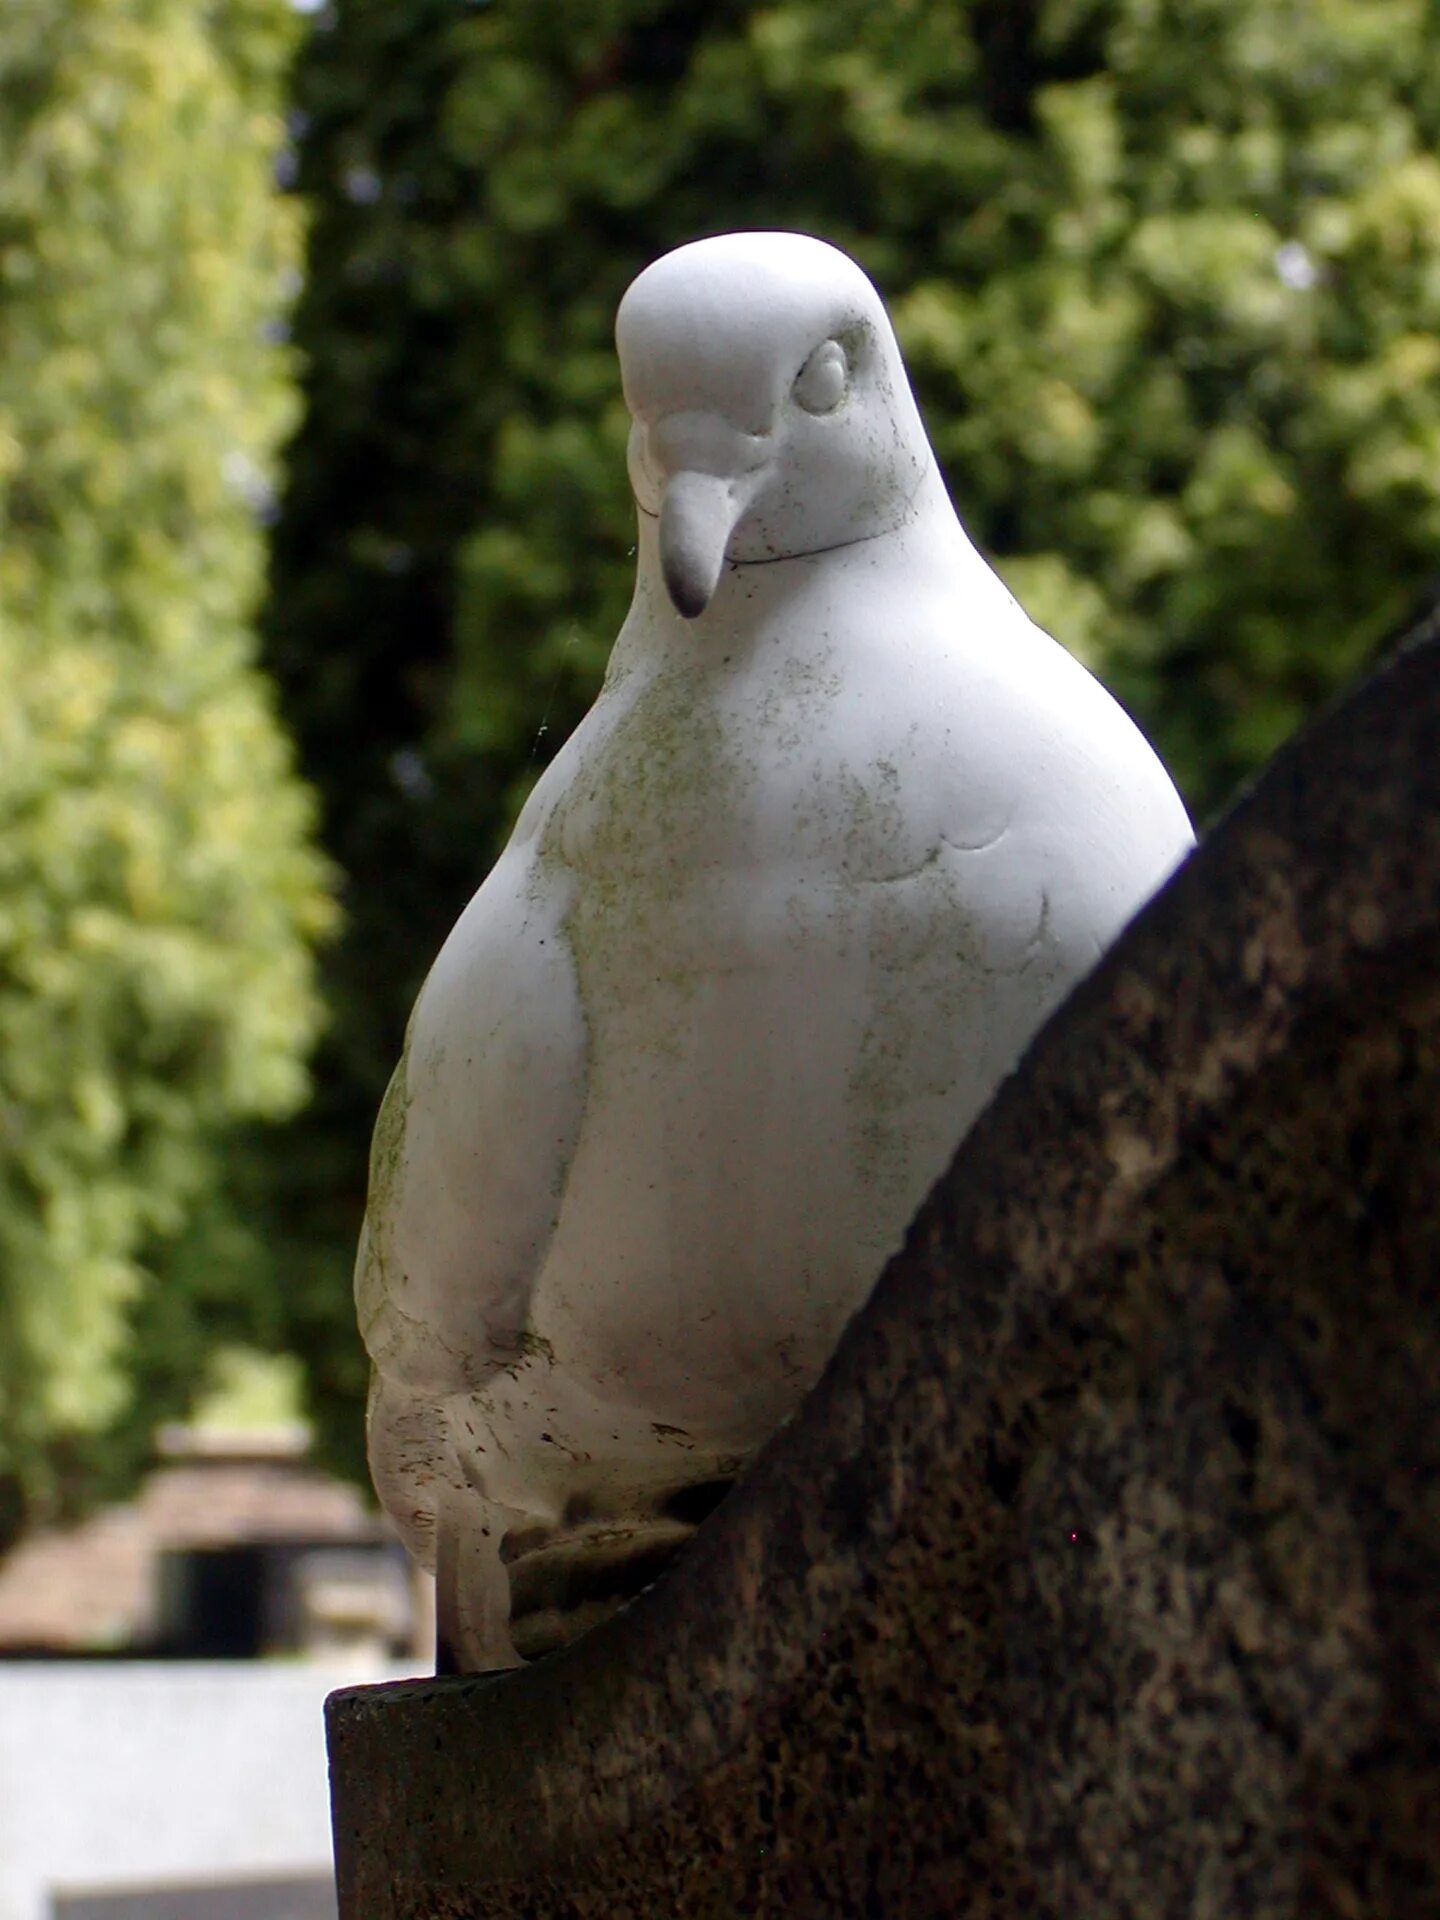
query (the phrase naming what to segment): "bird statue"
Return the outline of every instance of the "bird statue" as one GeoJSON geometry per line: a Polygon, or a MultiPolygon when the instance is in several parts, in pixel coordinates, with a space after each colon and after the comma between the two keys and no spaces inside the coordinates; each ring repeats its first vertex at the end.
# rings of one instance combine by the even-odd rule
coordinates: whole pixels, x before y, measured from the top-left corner
{"type": "Polygon", "coordinates": [[[616,319],[639,533],[636,588],[596,703],[532,790],[509,842],[446,942],[421,992],[375,1134],[356,1300],[374,1371],[367,1430],[375,1485],[413,1554],[436,1571],[440,1629],[461,1668],[510,1667],[567,1642],[650,1582],[812,1384],[959,1142],[1047,1016],[1193,844],[1184,804],[1142,734],[1092,676],[1029,619],[970,543],[951,508],[880,296],[848,256],[807,235],[762,231],[703,239],[659,259],[630,285],[616,319]]]}

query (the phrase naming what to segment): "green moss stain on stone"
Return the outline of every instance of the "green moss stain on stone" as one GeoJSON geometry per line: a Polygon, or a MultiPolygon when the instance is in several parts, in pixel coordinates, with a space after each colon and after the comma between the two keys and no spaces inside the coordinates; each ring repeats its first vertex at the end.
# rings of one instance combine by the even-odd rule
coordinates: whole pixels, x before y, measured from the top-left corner
{"type": "Polygon", "coordinates": [[[369,1164],[369,1211],[383,1215],[388,1213],[402,1162],[410,1097],[407,1085],[408,1050],[402,1055],[390,1080],[378,1114],[372,1140],[369,1164]]]}
{"type": "MultiPolygon", "coordinates": [[[[577,969],[583,1012],[592,1040],[606,1025],[602,1016],[641,996],[680,1009],[692,1000],[707,969],[707,955],[677,935],[676,907],[707,860],[706,847],[716,834],[716,822],[735,816],[758,775],[745,767],[720,719],[710,681],[691,658],[662,662],[635,688],[639,669],[622,695],[624,706],[585,758],[541,833],[541,858],[561,860],[581,880],[565,927],[577,969]]],[[[657,1018],[651,1042],[661,1052],[680,1045],[683,1035],[657,1018]]],[[[592,1057],[592,1071],[604,1072],[604,1059],[592,1057]]]]}
{"type": "Polygon", "coordinates": [[[356,1305],[361,1332],[368,1348],[383,1314],[399,1310],[392,1300],[394,1277],[388,1255],[390,1230],[403,1169],[407,1119],[411,1099],[407,1084],[410,1032],[407,1028],[405,1044],[382,1101],[371,1141],[364,1237],[355,1275],[356,1305]]]}
{"type": "Polygon", "coordinates": [[[836,779],[834,802],[842,848],[843,875],[851,883],[902,877],[910,864],[906,843],[906,825],[897,766],[888,760],[879,760],[863,776],[847,767],[836,779]]]}
{"type": "Polygon", "coordinates": [[[553,1365],[555,1360],[554,1350],[550,1341],[528,1329],[523,1329],[517,1337],[517,1348],[519,1357],[517,1367],[532,1359],[537,1359],[548,1365],[553,1365]]]}
{"type": "Polygon", "coordinates": [[[917,1111],[931,1111],[969,1081],[983,982],[978,933],[953,868],[940,851],[932,851],[909,873],[872,887],[868,907],[868,980],[864,1031],[847,1088],[849,1130],[856,1173],[881,1206],[905,1213],[920,1196],[912,1190],[926,1145],[917,1126],[917,1111]]]}

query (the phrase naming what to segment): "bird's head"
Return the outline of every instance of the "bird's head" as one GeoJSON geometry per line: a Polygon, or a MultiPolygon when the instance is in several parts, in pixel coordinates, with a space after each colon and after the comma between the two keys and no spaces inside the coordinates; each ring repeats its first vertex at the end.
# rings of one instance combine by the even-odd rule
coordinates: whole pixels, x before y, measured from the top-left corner
{"type": "Polygon", "coordinates": [[[908,517],[932,457],[889,320],[874,287],[847,255],[807,235],[758,231],[694,242],[659,259],[633,282],[619,307],[616,334],[626,401],[632,416],[628,468],[639,509],[659,521],[659,552],[666,588],[678,612],[692,620],[708,607],[724,564],[772,561],[839,548],[893,529],[908,517]]]}

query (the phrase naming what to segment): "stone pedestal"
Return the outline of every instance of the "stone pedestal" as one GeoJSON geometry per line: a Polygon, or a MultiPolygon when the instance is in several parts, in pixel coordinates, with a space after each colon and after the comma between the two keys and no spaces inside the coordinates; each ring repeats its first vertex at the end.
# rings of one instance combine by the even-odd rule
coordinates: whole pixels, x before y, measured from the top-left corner
{"type": "Polygon", "coordinates": [[[666,1577],[622,1615],[568,1651],[519,1674],[349,1690],[328,1709],[343,1920],[628,1920],[1051,1915],[1101,1920],[1440,1916],[1440,640],[1432,632],[1287,751],[1050,1024],[954,1161],[815,1392],[666,1577]]]}

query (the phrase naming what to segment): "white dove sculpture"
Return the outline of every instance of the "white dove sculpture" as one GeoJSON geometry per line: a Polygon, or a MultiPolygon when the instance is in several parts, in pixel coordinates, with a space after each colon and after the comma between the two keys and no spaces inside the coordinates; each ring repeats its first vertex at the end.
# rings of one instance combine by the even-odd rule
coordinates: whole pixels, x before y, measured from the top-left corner
{"type": "Polygon", "coordinates": [[[811,1385],[957,1145],[1039,1025],[1193,844],[1184,806],[1146,740],[1096,681],[1029,620],[965,537],[945,492],[879,295],[845,254],[802,234],[741,232],[687,245],[647,268],[625,294],[617,324],[639,531],[636,589],[597,702],[534,788],[507,847],[453,930],[424,986],[377,1127],[357,1280],[360,1323],[374,1366],[368,1442],[376,1486],[414,1554],[437,1571],[441,1627],[462,1666],[501,1668],[565,1642],[646,1582],[811,1385]]]}

